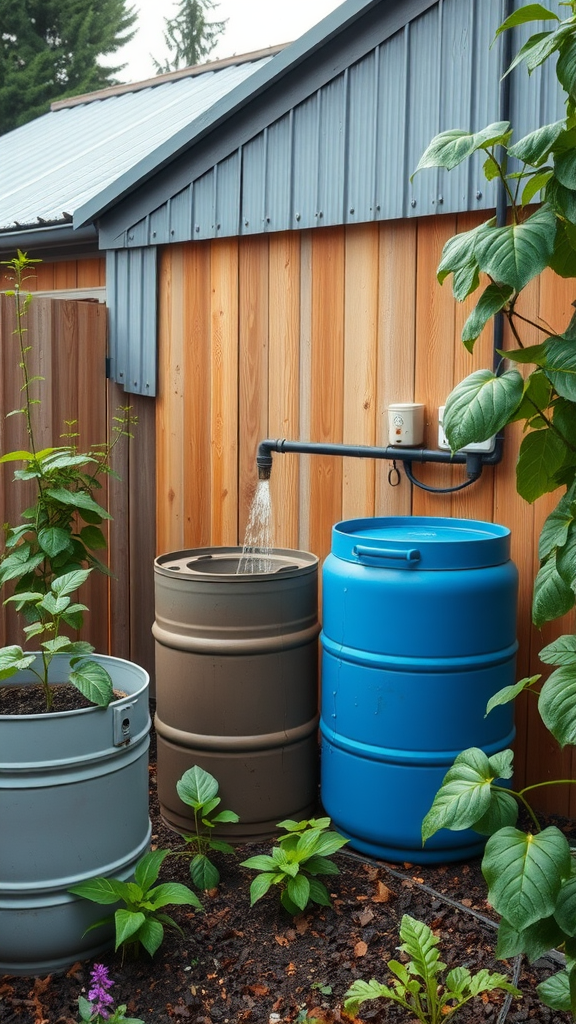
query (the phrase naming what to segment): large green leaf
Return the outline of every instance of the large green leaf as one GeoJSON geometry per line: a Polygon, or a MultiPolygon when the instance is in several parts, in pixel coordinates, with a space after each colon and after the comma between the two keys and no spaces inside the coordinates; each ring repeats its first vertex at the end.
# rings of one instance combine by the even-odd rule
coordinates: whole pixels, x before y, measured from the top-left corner
{"type": "Polygon", "coordinates": [[[560,48],[559,55],[556,66],[556,73],[557,77],[567,94],[574,98],[576,94],[576,41],[573,33],[564,39],[560,48]]]}
{"type": "Polygon", "coordinates": [[[147,918],[139,928],[137,937],[140,942],[149,955],[153,956],[160,946],[163,940],[164,934],[164,929],[160,921],[151,918],[147,918]]]}
{"type": "Polygon", "coordinates": [[[107,542],[102,530],[96,526],[88,525],[82,528],[80,532],[80,537],[83,543],[88,549],[93,550],[105,549],[107,546],[107,542]]]}
{"type": "Polygon", "coordinates": [[[400,937],[403,941],[399,948],[408,955],[412,963],[410,972],[418,975],[426,982],[432,980],[446,965],[440,961],[438,950],[439,939],[433,933],[427,924],[413,918],[408,914],[404,914],[401,921],[400,932],[400,937]]]}
{"type": "Polygon", "coordinates": [[[569,189],[562,185],[555,176],[551,178],[546,187],[546,202],[550,204],[560,215],[564,217],[572,224],[576,224],[576,190],[569,189]]]}
{"type": "Polygon", "coordinates": [[[545,725],[555,738],[561,747],[570,744],[576,744],[576,665],[572,664],[559,667],[550,676],[543,686],[539,696],[538,703],[539,712],[545,725]]]}
{"type": "Polygon", "coordinates": [[[491,370],[482,370],[476,371],[459,383],[448,397],[444,413],[444,429],[452,450],[454,452],[474,441],[483,441],[495,434],[507,423],[520,403],[523,393],[523,379],[520,373],[513,369],[497,377],[491,370]]]}
{"type": "Polygon", "coordinates": [[[566,127],[565,119],[541,127],[525,136],[508,149],[509,155],[535,167],[540,166],[547,158],[557,138],[566,127]]]}
{"type": "Polygon", "coordinates": [[[159,850],[150,851],[140,858],[136,866],[134,875],[135,881],[140,887],[145,894],[158,878],[161,865],[169,854],[169,850],[159,850]]]}
{"type": "Polygon", "coordinates": [[[10,678],[18,671],[24,670],[32,664],[35,658],[34,654],[24,654],[22,648],[18,646],[13,645],[0,649],[0,681],[10,678]]]}
{"type": "Polygon", "coordinates": [[[144,923],[146,919],[144,914],[140,912],[134,912],[121,908],[115,912],[116,939],[115,944],[115,951],[123,944],[135,938],[137,932],[144,923]]]}
{"type": "Polygon", "coordinates": [[[555,918],[558,924],[567,935],[572,936],[576,936],[576,876],[573,875],[563,883],[558,899],[555,914],[555,918]]]}
{"type": "Polygon", "coordinates": [[[538,985],[536,989],[538,996],[545,1005],[553,1009],[570,1013],[576,1018],[576,985],[574,985],[574,978],[575,968],[573,967],[571,972],[564,970],[557,973],[538,985]]]}
{"type": "Polygon", "coordinates": [[[526,181],[522,192],[521,201],[521,206],[526,206],[532,203],[537,193],[545,189],[553,174],[552,168],[546,165],[540,172],[530,175],[526,181]]]}
{"type": "Polygon", "coordinates": [[[576,636],[571,634],[562,636],[545,647],[539,653],[539,658],[544,663],[559,666],[568,665],[572,665],[576,666],[576,636]]]}
{"type": "Polygon", "coordinates": [[[479,240],[475,247],[475,255],[480,269],[490,276],[497,284],[507,284],[518,292],[545,269],[553,253],[556,228],[556,217],[550,205],[545,204],[522,223],[503,227],[494,227],[479,240]]]}
{"type": "Polygon", "coordinates": [[[297,876],[288,880],[287,885],[287,892],[290,899],[302,912],[306,907],[309,901],[310,893],[310,882],[308,878],[302,874],[298,874],[297,876]]]}
{"type": "Polygon", "coordinates": [[[522,47],[510,65],[506,73],[507,74],[521,62],[525,63],[529,74],[546,61],[555,51],[559,49],[565,37],[570,32],[569,28],[561,26],[554,31],[546,31],[533,34],[522,47]]]}
{"type": "Polygon", "coordinates": [[[190,864],[190,875],[195,886],[202,891],[207,891],[217,888],[220,877],[219,872],[215,865],[203,854],[197,854],[192,860],[190,864]]]}
{"type": "Polygon", "coordinates": [[[263,872],[255,877],[251,883],[250,888],[250,905],[252,906],[267,893],[271,885],[275,882],[277,877],[275,873],[263,872]]]}
{"type": "Polygon", "coordinates": [[[496,219],[492,218],[488,221],[477,226],[469,231],[458,234],[452,237],[445,243],[437,273],[438,279],[441,285],[450,273],[454,273],[453,286],[453,293],[456,299],[461,301],[477,288],[479,283],[478,264],[474,254],[475,246],[479,239],[483,238],[493,227],[496,219]]]}
{"type": "Polygon", "coordinates": [[[532,963],[550,950],[561,944],[564,937],[561,929],[554,917],[551,916],[543,920],[539,920],[527,928],[521,931],[514,929],[506,919],[502,918],[499,925],[497,945],[495,954],[497,958],[508,959],[524,952],[532,963]]]}
{"type": "Polygon", "coordinates": [[[467,349],[471,351],[475,342],[487,323],[494,315],[505,307],[513,291],[512,286],[491,284],[487,286],[477,304],[465,322],[461,337],[467,349]]]}
{"type": "Polygon", "coordinates": [[[554,247],[554,251],[549,263],[552,270],[559,276],[565,278],[571,278],[576,276],[576,250],[574,247],[572,234],[574,230],[574,226],[558,220],[554,247]]]}
{"type": "Polygon", "coordinates": [[[422,156],[412,177],[419,171],[425,168],[440,167],[450,170],[457,166],[478,149],[506,142],[509,137],[510,124],[507,120],[491,124],[477,133],[473,133],[456,129],[445,131],[437,135],[430,143],[422,156]]]}
{"type": "Polygon", "coordinates": [[[517,822],[519,810],[516,799],[506,791],[492,788],[490,803],[486,813],[473,824],[474,830],[482,835],[491,835],[506,826],[514,826],[517,822]]]}
{"type": "Polygon", "coordinates": [[[165,906],[172,905],[186,905],[195,907],[197,909],[202,909],[202,905],[197,896],[189,887],[181,883],[175,882],[166,882],[149,891],[148,897],[148,901],[154,909],[159,909],[165,906]]]}
{"type": "Polygon", "coordinates": [[[576,516],[576,503],[571,495],[565,494],[560,500],[556,506],[546,519],[541,530],[538,553],[541,561],[547,558],[555,548],[562,547],[567,541],[569,529],[576,516]]]}
{"type": "Polygon", "coordinates": [[[64,505],[71,506],[76,509],[82,514],[84,510],[96,514],[102,518],[111,519],[110,514],[105,510],[87,493],[83,491],[71,491],[64,488],[49,488],[45,493],[50,497],[64,505]]]}
{"type": "Polygon", "coordinates": [[[544,344],[545,354],[545,372],[559,395],[573,402],[576,401],[576,346],[573,340],[560,337],[549,338],[544,344]]]}
{"type": "Polygon", "coordinates": [[[455,830],[470,828],[487,814],[493,799],[491,785],[497,777],[511,777],[511,767],[508,775],[503,774],[507,769],[501,757],[496,763],[479,748],[469,748],[458,755],[445,777],[422,824],[422,837],[423,843],[441,828],[449,828],[455,830]]]}
{"type": "Polygon", "coordinates": [[[547,429],[531,431],[523,438],[520,448],[516,467],[517,491],[525,500],[531,503],[545,493],[555,490],[558,485],[555,475],[564,462],[566,448],[564,443],[552,429],[547,429]]]}
{"type": "Polygon", "coordinates": [[[567,585],[576,593],[576,523],[572,522],[570,525],[566,542],[563,546],[556,551],[556,567],[559,574],[567,585]]]}
{"type": "Polygon", "coordinates": [[[96,903],[103,905],[111,905],[120,901],[129,902],[131,897],[130,891],[127,884],[116,879],[101,877],[97,877],[80,882],[70,887],[68,891],[96,903]]]}
{"type": "Polygon", "coordinates": [[[570,610],[574,604],[574,593],[558,573],[554,557],[549,557],[540,568],[535,579],[532,606],[532,616],[534,624],[538,627],[542,626],[545,622],[558,618],[570,610]]]}
{"type": "Polygon", "coordinates": [[[78,569],[58,577],[52,582],[51,587],[52,591],[59,596],[69,595],[79,588],[89,577],[91,569],[78,569]]]}
{"type": "Polygon", "coordinates": [[[87,659],[74,659],[70,662],[73,667],[69,675],[70,682],[91,702],[102,707],[107,707],[113,698],[113,684],[110,676],[104,667],[100,663],[87,659]]]}
{"type": "Polygon", "coordinates": [[[69,551],[73,550],[69,531],[55,527],[49,527],[38,532],[38,541],[42,550],[52,557],[64,551],[69,551]]]}
{"type": "Polygon", "coordinates": [[[551,826],[536,835],[526,834],[510,826],[502,829],[488,840],[482,864],[482,871],[489,887],[488,898],[494,909],[519,931],[553,914],[562,883],[570,874],[571,861],[569,843],[557,827],[551,826]]]}
{"type": "Polygon", "coordinates": [[[558,15],[550,11],[549,9],[538,3],[533,3],[524,5],[509,15],[496,31],[494,40],[503,32],[509,29],[529,22],[551,20],[560,21],[558,15]]]}
{"type": "Polygon", "coordinates": [[[218,794],[218,783],[212,775],[200,767],[196,765],[184,773],[176,785],[178,795],[182,801],[197,810],[218,794]]]}
{"type": "Polygon", "coordinates": [[[531,677],[526,677],[514,684],[504,687],[491,697],[487,704],[486,711],[487,716],[495,707],[504,705],[515,699],[520,693],[534,685],[540,679],[540,675],[536,675],[531,677]]]}

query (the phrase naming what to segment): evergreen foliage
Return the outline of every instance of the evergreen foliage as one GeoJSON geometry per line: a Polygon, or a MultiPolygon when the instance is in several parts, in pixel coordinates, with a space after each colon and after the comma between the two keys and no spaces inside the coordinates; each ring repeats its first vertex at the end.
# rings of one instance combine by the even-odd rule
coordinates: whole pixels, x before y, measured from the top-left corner
{"type": "Polygon", "coordinates": [[[219,5],[212,0],[179,0],[175,16],[171,19],[165,18],[164,40],[171,55],[162,63],[152,57],[158,75],[198,64],[213,50],[219,37],[227,24],[227,20],[210,22],[205,19],[208,11],[219,5]]]}
{"type": "Polygon", "coordinates": [[[126,0],[0,0],[0,134],[7,132],[48,111],[51,102],[115,84],[115,76],[124,66],[102,67],[98,58],[113,54],[135,35],[131,30],[137,19],[136,10],[127,6],[126,0]]]}

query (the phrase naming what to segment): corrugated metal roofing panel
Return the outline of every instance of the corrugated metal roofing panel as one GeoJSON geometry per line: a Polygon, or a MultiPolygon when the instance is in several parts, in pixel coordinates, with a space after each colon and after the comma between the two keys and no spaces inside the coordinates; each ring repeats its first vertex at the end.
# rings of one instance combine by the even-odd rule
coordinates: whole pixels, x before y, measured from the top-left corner
{"type": "MultiPolygon", "coordinates": [[[[318,127],[317,140],[311,139],[312,146],[316,143],[318,158],[318,172],[315,219],[317,226],[342,223],[346,215],[346,196],[347,192],[346,169],[346,161],[349,150],[349,117],[348,113],[349,71],[347,70],[318,93],[318,127]]],[[[295,198],[302,198],[298,195],[300,182],[298,175],[295,184],[295,198]]]]}
{"type": "Polygon", "coordinates": [[[61,220],[65,212],[70,214],[171,137],[183,126],[195,120],[271,59],[267,57],[251,62],[240,63],[154,86],[55,110],[0,138],[0,164],[2,168],[0,191],[0,229],[37,223],[39,218],[49,221],[61,220]],[[33,174],[22,173],[23,168],[33,168],[33,174]]]}

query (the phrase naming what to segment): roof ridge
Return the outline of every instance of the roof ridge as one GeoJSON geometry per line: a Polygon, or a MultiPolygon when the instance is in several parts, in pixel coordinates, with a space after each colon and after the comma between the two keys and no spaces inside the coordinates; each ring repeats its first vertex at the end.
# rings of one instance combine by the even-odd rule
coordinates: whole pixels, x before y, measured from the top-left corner
{"type": "Polygon", "coordinates": [[[274,56],[291,44],[282,43],[259,50],[243,54],[195,65],[175,71],[162,74],[135,83],[122,83],[92,92],[54,101],[50,107],[51,112],[101,100],[116,95],[139,91],[188,77],[195,77],[205,73],[219,70],[228,67],[256,61],[269,56],[274,56]]]}

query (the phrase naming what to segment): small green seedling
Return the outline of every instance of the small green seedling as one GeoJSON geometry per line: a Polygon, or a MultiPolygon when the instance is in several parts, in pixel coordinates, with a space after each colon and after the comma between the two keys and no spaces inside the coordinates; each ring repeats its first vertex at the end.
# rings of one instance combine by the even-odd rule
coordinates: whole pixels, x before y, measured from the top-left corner
{"type": "Polygon", "coordinates": [[[122,946],[123,954],[130,950],[137,954],[142,945],[152,957],[163,941],[165,925],[174,929],[183,935],[182,928],[162,909],[169,905],[190,905],[202,911],[202,906],[196,894],[183,884],[171,882],[154,885],[157,880],[162,863],[171,852],[167,850],[156,850],[145,854],[138,862],[135,869],[134,882],[126,882],[111,878],[99,877],[79,883],[68,890],[101,905],[124,903],[123,907],[94,923],[87,931],[114,922],[115,926],[115,950],[122,946]]]}
{"type": "Polygon", "coordinates": [[[452,1019],[465,1004],[480,993],[501,989],[519,997],[522,993],[507,981],[505,975],[482,970],[473,976],[466,967],[456,967],[449,971],[443,983],[439,977],[446,965],[439,960],[438,939],[427,925],[414,919],[408,915],[404,915],[401,923],[400,936],[403,941],[399,948],[411,958],[406,965],[395,960],[388,961],[388,968],[395,976],[390,987],[373,979],[369,982],[357,979],[344,996],[344,1012],[351,1017],[355,1017],[362,1002],[379,998],[387,998],[405,1008],[423,1024],[438,1024],[452,1019]]]}
{"type": "Polygon", "coordinates": [[[235,849],[224,841],[211,837],[209,830],[222,823],[237,823],[240,819],[234,811],[224,810],[214,813],[221,800],[217,795],[219,786],[215,778],[209,773],[198,766],[194,766],[183,774],[176,787],[179,797],[184,803],[193,808],[195,834],[183,836],[193,853],[190,865],[190,875],[195,886],[202,891],[214,889],[221,878],[218,869],[207,857],[208,850],[233,854],[235,849]]]}
{"type": "Polygon", "coordinates": [[[288,820],[278,823],[278,827],[285,829],[287,834],[278,838],[278,846],[273,847],[270,855],[259,855],[242,862],[242,866],[255,869],[260,872],[250,885],[251,907],[274,885],[279,885],[281,890],[281,903],[292,916],[305,910],[311,902],[330,907],[330,898],[325,885],[315,876],[339,874],[339,870],[329,857],[349,841],[334,831],[329,831],[330,817],[298,822],[288,820]]]}

